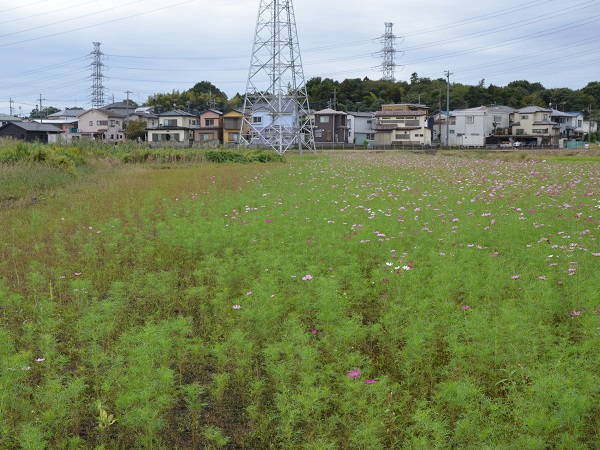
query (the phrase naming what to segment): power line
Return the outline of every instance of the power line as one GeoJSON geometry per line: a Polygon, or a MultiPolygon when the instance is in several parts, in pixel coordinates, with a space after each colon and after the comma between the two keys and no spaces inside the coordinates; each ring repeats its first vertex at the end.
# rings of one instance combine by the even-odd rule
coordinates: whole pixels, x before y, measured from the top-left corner
{"type": "MultiPolygon", "coordinates": [[[[75,7],[71,6],[58,9],[44,12],[24,17],[8,20],[0,23],[0,25],[3,24],[26,20],[33,18],[66,10],[71,10],[75,7]]],[[[100,1],[101,0],[90,0],[90,1],[76,5],[74,5],[78,7],[93,3],[100,1]]],[[[6,34],[2,36],[7,36],[6,34]]]]}
{"type": "MultiPolygon", "coordinates": [[[[95,27],[112,23],[118,22],[132,18],[141,16],[168,9],[185,4],[194,2],[197,0],[187,0],[182,2],[167,6],[127,16],[121,17],[111,20],[86,26],[42,36],[37,37],[14,42],[4,44],[0,44],[0,47],[4,47],[12,45],[44,39],[51,37],[62,35],[95,27]]],[[[131,3],[136,3],[145,0],[139,0],[131,3]]],[[[37,28],[45,27],[46,26],[41,26],[37,28]]]]}
{"type": "Polygon", "coordinates": [[[49,1],[50,0],[43,0],[24,5],[20,5],[15,7],[2,10],[0,10],[0,13],[2,13],[15,10],[20,9],[31,6],[35,5],[49,1]]]}

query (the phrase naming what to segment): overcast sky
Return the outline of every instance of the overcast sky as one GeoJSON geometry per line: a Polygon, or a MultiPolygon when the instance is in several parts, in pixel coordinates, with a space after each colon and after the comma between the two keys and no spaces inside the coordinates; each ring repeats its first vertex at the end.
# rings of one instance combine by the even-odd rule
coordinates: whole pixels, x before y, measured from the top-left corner
{"type": "MultiPolygon", "coordinates": [[[[105,97],[108,102],[123,100],[129,90],[130,98],[141,104],[154,93],[187,90],[200,81],[209,81],[230,96],[245,92],[260,0],[61,0],[0,0],[0,113],[9,113],[9,99],[13,100],[13,114],[27,114],[38,105],[41,93],[43,106],[90,108],[93,42],[100,42],[103,54],[105,97]]],[[[451,71],[451,82],[473,85],[485,78],[485,85],[504,86],[515,79],[540,82],[547,88],[566,87],[579,90],[589,82],[600,80],[600,7],[600,0],[504,0],[500,2],[465,0],[437,0],[404,2],[388,0],[297,0],[293,3],[305,78],[326,77],[341,81],[347,78],[382,79],[382,39],[386,22],[394,23],[396,80],[408,80],[415,71],[419,77],[443,78],[446,70],[451,71]]]]}

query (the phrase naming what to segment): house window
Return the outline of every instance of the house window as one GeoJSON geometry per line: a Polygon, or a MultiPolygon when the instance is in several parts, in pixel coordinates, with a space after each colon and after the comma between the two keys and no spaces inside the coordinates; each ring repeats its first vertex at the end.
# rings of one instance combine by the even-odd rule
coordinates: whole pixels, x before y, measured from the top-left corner
{"type": "Polygon", "coordinates": [[[474,122],[474,116],[466,116],[466,123],[469,124],[473,124],[474,122]]]}
{"type": "Polygon", "coordinates": [[[319,119],[320,123],[329,123],[330,121],[330,117],[328,116],[320,116],[319,119]]]}
{"type": "Polygon", "coordinates": [[[177,119],[164,119],[163,123],[165,127],[166,126],[177,126],[177,119]]]}
{"type": "Polygon", "coordinates": [[[366,139],[369,140],[373,140],[375,139],[375,135],[372,133],[367,133],[366,135],[366,139]]]}
{"type": "Polygon", "coordinates": [[[318,129],[320,130],[315,130],[314,135],[315,133],[315,138],[322,138],[322,130],[318,129]]]}
{"type": "Polygon", "coordinates": [[[455,130],[451,129],[449,130],[449,134],[455,134],[455,130]]]}
{"type": "Polygon", "coordinates": [[[104,120],[105,121],[99,120],[97,120],[97,126],[108,126],[108,121],[104,120]]]}
{"type": "Polygon", "coordinates": [[[494,116],[493,118],[493,122],[497,123],[497,124],[502,122],[502,116],[494,116]]]}
{"type": "Polygon", "coordinates": [[[396,134],[395,137],[396,140],[408,140],[410,139],[410,135],[407,133],[403,134],[396,134]]]}
{"type": "Polygon", "coordinates": [[[239,133],[231,133],[230,136],[231,141],[236,142],[240,141],[239,140],[239,133]]]}
{"type": "Polygon", "coordinates": [[[252,116],[252,123],[257,124],[262,124],[262,117],[258,116],[254,116],[253,118],[252,116]]]}
{"type": "Polygon", "coordinates": [[[548,120],[548,114],[543,114],[543,120],[548,120]]]}
{"type": "Polygon", "coordinates": [[[528,120],[529,118],[529,116],[527,115],[521,115],[521,120],[528,120]]]}
{"type": "Polygon", "coordinates": [[[89,121],[89,126],[92,127],[93,125],[93,121],[89,121]]]}
{"type": "Polygon", "coordinates": [[[114,120],[110,120],[110,126],[113,127],[116,125],[116,121],[114,120]]]}
{"type": "Polygon", "coordinates": [[[215,124],[215,119],[213,118],[206,118],[205,121],[205,126],[207,127],[214,126],[215,124]]]}
{"type": "Polygon", "coordinates": [[[578,120],[578,127],[582,127],[583,123],[582,120],[578,120]]]}

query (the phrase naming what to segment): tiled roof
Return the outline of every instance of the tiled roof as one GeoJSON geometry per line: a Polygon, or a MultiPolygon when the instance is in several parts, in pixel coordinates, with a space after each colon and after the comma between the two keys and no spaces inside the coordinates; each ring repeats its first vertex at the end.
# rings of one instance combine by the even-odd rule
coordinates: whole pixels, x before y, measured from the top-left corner
{"type": "Polygon", "coordinates": [[[375,113],[376,117],[388,116],[401,117],[403,116],[408,117],[413,117],[424,116],[428,114],[424,111],[414,111],[394,110],[388,110],[384,111],[378,111],[375,113]]]}
{"type": "Polygon", "coordinates": [[[59,128],[53,125],[48,124],[44,123],[42,124],[35,122],[18,122],[13,124],[14,125],[27,131],[31,131],[50,132],[58,133],[63,132],[59,128]]]}
{"type": "Polygon", "coordinates": [[[163,117],[171,117],[176,116],[180,117],[181,116],[196,117],[195,115],[182,110],[176,109],[175,110],[171,110],[163,113],[159,113],[158,116],[163,117]]]}

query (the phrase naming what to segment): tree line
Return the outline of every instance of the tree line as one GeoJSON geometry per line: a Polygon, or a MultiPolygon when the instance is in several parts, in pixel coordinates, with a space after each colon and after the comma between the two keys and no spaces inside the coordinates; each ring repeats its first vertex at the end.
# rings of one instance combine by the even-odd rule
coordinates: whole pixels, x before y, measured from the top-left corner
{"type": "MultiPolygon", "coordinates": [[[[413,73],[408,81],[398,81],[372,80],[368,78],[356,78],[339,81],[328,78],[314,77],[307,81],[306,88],[311,108],[317,110],[328,108],[344,111],[361,112],[377,111],[383,104],[394,103],[419,103],[429,106],[431,114],[447,110],[446,99],[447,84],[444,78],[432,79],[413,73]]],[[[589,82],[583,89],[557,88],[547,89],[541,83],[524,80],[513,81],[504,86],[486,85],[485,80],[481,80],[477,85],[464,85],[460,83],[450,83],[450,110],[471,108],[486,105],[505,105],[516,109],[533,105],[557,109],[566,112],[583,112],[587,118],[600,120],[600,81],[589,82]]],[[[208,109],[217,109],[224,112],[242,107],[244,96],[238,92],[231,98],[211,82],[201,81],[188,90],[154,94],[147,99],[143,106],[153,106],[157,113],[178,109],[197,114],[208,109]]],[[[32,113],[32,118],[40,115],[36,108],[32,113]]],[[[43,115],[50,114],[46,107],[43,115]]]]}
{"type": "MultiPolygon", "coordinates": [[[[446,110],[446,93],[447,87],[445,78],[432,79],[413,73],[408,81],[398,81],[372,80],[368,78],[356,78],[339,81],[328,78],[315,77],[308,80],[306,86],[311,108],[317,110],[328,108],[346,111],[368,112],[380,109],[381,105],[391,103],[418,103],[428,105],[432,114],[446,110]]],[[[596,111],[600,104],[600,82],[590,82],[583,89],[557,88],[547,89],[541,83],[524,80],[513,81],[505,86],[486,85],[485,80],[481,80],[477,85],[464,85],[460,83],[450,83],[450,110],[471,108],[486,105],[505,105],[516,109],[533,105],[552,108],[567,112],[577,111],[585,113],[587,117],[600,118],[596,111]]],[[[203,81],[195,85],[192,89],[183,92],[175,91],[150,97],[146,104],[156,107],[160,112],[175,108],[194,112],[203,111],[211,107],[225,111],[241,107],[243,103],[243,95],[238,93],[229,99],[225,93],[209,82],[203,81]]]]}

